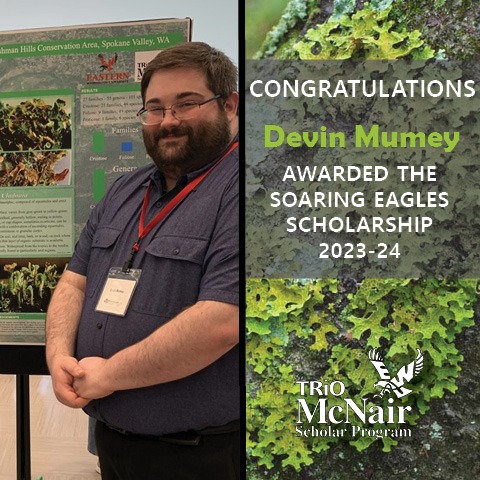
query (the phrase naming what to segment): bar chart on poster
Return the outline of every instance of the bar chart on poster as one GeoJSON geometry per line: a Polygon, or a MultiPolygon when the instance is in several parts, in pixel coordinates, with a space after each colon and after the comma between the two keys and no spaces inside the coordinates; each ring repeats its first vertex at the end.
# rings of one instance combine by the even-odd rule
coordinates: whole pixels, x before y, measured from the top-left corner
{"type": "Polygon", "coordinates": [[[88,25],[76,27],[24,30],[0,33],[0,204],[2,215],[0,226],[0,345],[42,345],[44,341],[44,322],[46,309],[52,293],[73,252],[75,242],[92,209],[103,197],[107,189],[116,179],[148,162],[143,146],[141,127],[136,115],[141,106],[140,81],[146,64],[162,49],[191,39],[191,19],[186,18],[88,25]]]}

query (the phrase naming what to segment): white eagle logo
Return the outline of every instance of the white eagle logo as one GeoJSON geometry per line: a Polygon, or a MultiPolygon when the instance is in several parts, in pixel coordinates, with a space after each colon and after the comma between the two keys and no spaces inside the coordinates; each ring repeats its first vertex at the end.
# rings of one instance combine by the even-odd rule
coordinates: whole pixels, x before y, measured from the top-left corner
{"type": "Polygon", "coordinates": [[[417,349],[418,353],[416,359],[411,362],[407,365],[402,366],[394,377],[391,376],[388,369],[383,362],[383,358],[380,353],[373,349],[368,354],[370,360],[379,374],[381,380],[375,383],[373,387],[382,387],[381,393],[374,396],[382,398],[387,392],[392,392],[399,398],[409,394],[413,391],[405,387],[404,384],[411,381],[423,369],[423,355],[419,349],[417,349]]]}

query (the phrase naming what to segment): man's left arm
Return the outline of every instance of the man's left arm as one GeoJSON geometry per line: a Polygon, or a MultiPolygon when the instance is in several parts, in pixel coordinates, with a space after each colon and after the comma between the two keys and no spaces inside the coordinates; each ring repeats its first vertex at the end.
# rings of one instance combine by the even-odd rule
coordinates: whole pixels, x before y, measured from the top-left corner
{"type": "Polygon", "coordinates": [[[76,380],[74,386],[77,393],[85,398],[101,398],[116,391],[150,386],[180,379],[200,371],[221,357],[239,342],[239,308],[235,305],[212,301],[201,301],[182,312],[142,341],[119,352],[108,359],[96,357],[88,357],[80,361],[80,365],[85,371],[85,376],[76,380]]]}

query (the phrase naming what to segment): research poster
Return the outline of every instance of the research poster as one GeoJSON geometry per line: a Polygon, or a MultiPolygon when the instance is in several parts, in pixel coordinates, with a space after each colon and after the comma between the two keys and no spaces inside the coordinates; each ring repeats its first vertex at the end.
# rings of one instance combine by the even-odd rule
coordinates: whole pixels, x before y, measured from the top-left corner
{"type": "Polygon", "coordinates": [[[246,271],[247,479],[310,480],[465,479],[480,478],[479,346],[480,224],[480,102],[477,35],[466,29],[478,16],[478,7],[466,6],[460,15],[442,2],[289,2],[246,61],[246,271]],[[435,20],[431,8],[443,35],[422,27],[435,20]]]}
{"type": "Polygon", "coordinates": [[[162,49],[191,39],[191,20],[187,18],[7,32],[0,34],[0,344],[44,344],[44,322],[46,309],[52,293],[73,252],[75,242],[91,210],[104,195],[109,185],[122,174],[131,171],[148,162],[143,146],[141,126],[135,114],[141,108],[140,81],[145,65],[162,49]]]}

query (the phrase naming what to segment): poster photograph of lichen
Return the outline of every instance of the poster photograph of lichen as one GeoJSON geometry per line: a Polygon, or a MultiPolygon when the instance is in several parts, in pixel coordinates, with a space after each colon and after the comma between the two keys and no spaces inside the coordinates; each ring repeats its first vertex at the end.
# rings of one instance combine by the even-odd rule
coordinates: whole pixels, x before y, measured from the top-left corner
{"type": "Polygon", "coordinates": [[[0,98],[0,186],[11,187],[62,185],[69,185],[72,170],[71,153],[72,144],[71,119],[71,102],[69,97],[63,98],[45,96],[41,98],[0,98]]]}
{"type": "Polygon", "coordinates": [[[252,480],[384,480],[395,478],[410,480],[469,480],[480,476],[480,370],[480,241],[479,195],[480,109],[479,97],[480,5],[472,0],[357,1],[353,0],[290,0],[274,1],[246,0],[246,377],[247,479],[252,480]]]}
{"type": "Polygon", "coordinates": [[[1,259],[0,264],[0,313],[45,313],[54,290],[63,271],[67,263],[67,259],[55,258],[48,259],[32,259],[28,261],[21,259],[1,259]]]}
{"type": "Polygon", "coordinates": [[[0,345],[41,345],[45,343],[44,323],[46,311],[53,292],[70,258],[59,258],[12,258],[0,260],[0,345]]]}

